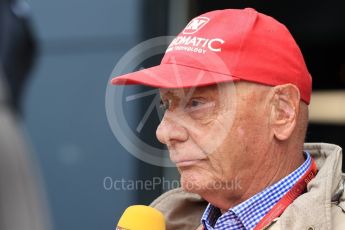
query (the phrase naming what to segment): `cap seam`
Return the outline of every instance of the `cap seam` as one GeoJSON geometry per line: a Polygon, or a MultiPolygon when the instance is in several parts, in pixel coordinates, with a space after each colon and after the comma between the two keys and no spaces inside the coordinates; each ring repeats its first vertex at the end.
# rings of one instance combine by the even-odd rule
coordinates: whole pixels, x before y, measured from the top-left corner
{"type": "MultiPolygon", "coordinates": [[[[247,17],[246,23],[247,25],[246,32],[242,32],[243,35],[241,39],[241,42],[239,50],[239,54],[237,56],[236,61],[234,67],[235,71],[237,69],[243,53],[242,51],[243,51],[244,42],[247,38],[247,36],[249,32],[248,26],[249,26],[249,20],[252,19],[252,17],[247,17]]],[[[252,24],[250,26],[253,26],[253,24],[257,19],[257,15],[256,11],[254,11],[256,15],[255,14],[254,20],[251,20],[252,24]]],[[[247,12],[249,15],[253,15],[251,10],[247,12]]]]}

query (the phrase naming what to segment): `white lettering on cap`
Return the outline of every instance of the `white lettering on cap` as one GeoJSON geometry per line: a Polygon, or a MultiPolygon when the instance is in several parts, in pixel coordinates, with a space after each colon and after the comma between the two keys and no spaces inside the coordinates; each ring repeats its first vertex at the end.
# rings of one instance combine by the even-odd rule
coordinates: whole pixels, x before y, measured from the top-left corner
{"type": "Polygon", "coordinates": [[[213,38],[215,39],[211,39],[208,44],[208,48],[212,51],[216,52],[220,52],[221,50],[221,48],[215,48],[211,45],[215,42],[218,42],[222,44],[224,43],[224,40],[217,38],[213,38]]]}
{"type": "Polygon", "coordinates": [[[207,49],[208,50],[215,52],[221,52],[221,45],[226,42],[224,40],[220,38],[216,38],[210,39],[197,37],[189,36],[179,36],[174,39],[173,40],[167,49],[166,52],[173,51],[174,49],[175,48],[181,50],[185,50],[184,49],[180,49],[182,47],[181,46],[185,46],[187,50],[187,48],[199,48],[203,50],[204,51],[200,53],[205,53],[207,49]],[[175,47],[180,46],[180,48],[175,47]]]}

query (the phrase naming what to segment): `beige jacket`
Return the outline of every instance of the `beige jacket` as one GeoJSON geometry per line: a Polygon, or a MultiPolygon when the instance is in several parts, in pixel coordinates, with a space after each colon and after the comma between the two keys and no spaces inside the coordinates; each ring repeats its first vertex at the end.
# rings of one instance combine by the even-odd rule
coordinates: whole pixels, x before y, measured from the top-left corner
{"type": "MultiPolygon", "coordinates": [[[[305,145],[305,150],[308,151],[315,160],[318,167],[319,171],[315,178],[308,183],[307,192],[298,197],[291,205],[289,205],[282,215],[265,228],[271,230],[330,230],[345,230],[345,203],[344,182],[345,178],[341,171],[342,165],[342,151],[340,147],[332,144],[323,144],[309,143],[305,145]]],[[[184,192],[180,189],[175,189],[164,194],[155,200],[151,205],[161,211],[166,216],[167,230],[190,230],[201,229],[200,220],[203,212],[206,207],[207,202],[197,195],[184,192]]]]}

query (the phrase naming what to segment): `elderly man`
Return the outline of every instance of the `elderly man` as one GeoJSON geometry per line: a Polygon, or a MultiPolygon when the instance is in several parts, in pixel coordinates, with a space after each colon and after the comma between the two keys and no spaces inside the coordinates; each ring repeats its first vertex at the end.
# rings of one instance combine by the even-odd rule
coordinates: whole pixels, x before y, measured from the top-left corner
{"type": "Polygon", "coordinates": [[[163,119],[157,129],[157,138],[168,147],[171,159],[176,165],[181,175],[181,188],[167,192],[153,202],[152,206],[162,211],[166,217],[168,229],[313,229],[345,229],[345,221],[344,182],[341,171],[341,147],[329,144],[304,144],[308,119],[308,106],[311,94],[311,78],[299,49],[286,27],[272,18],[251,9],[237,10],[229,9],[209,12],[193,19],[171,43],[160,65],[113,79],[112,84],[142,84],[160,88],[162,104],[166,111],[163,119]]]}

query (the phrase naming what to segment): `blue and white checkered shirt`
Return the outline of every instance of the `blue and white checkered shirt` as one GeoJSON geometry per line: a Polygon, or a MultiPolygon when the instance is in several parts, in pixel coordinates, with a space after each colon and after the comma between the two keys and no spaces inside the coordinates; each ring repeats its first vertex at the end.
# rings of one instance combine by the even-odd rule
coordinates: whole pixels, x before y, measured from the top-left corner
{"type": "Polygon", "coordinates": [[[225,214],[221,214],[220,210],[211,204],[208,205],[201,219],[202,223],[207,230],[252,230],[259,222],[273,207],[299,180],[311,165],[311,158],[308,152],[306,153],[307,159],[302,165],[293,172],[276,183],[268,187],[245,201],[230,209],[225,214]]]}

